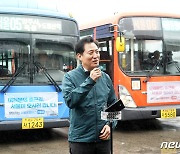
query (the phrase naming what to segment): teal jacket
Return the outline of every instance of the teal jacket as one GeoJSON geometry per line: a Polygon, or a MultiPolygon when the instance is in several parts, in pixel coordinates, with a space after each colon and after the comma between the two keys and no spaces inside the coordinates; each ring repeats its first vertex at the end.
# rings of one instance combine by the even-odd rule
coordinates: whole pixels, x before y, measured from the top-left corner
{"type": "Polygon", "coordinates": [[[116,101],[116,98],[112,82],[110,78],[106,73],[102,72],[102,75],[96,82],[89,77],[89,74],[86,73],[83,68],[81,64],[77,68],[65,74],[63,81],[62,88],[65,101],[67,105],[70,109],[70,120],[69,135],[68,140],[72,142],[96,142],[101,141],[99,138],[100,132],[105,124],[107,123],[107,121],[101,120],[101,111],[102,111],[108,106],[116,101]]]}

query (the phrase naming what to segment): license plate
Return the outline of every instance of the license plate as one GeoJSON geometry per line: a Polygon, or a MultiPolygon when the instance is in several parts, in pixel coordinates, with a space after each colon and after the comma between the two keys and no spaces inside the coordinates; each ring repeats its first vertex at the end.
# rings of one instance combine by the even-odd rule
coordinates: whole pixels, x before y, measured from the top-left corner
{"type": "Polygon", "coordinates": [[[22,129],[34,129],[43,128],[44,124],[44,119],[42,118],[23,118],[22,121],[22,129]]]}
{"type": "Polygon", "coordinates": [[[161,110],[161,118],[175,118],[176,116],[176,109],[165,109],[161,110]]]}

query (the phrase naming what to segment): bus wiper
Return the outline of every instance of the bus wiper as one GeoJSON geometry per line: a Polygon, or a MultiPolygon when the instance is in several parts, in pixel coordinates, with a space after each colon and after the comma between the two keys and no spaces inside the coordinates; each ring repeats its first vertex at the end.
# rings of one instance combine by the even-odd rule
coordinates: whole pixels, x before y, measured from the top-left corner
{"type": "Polygon", "coordinates": [[[21,67],[18,67],[17,71],[15,73],[5,86],[2,88],[0,92],[1,92],[5,93],[8,89],[14,82],[22,71],[23,71],[25,67],[28,63],[24,62],[23,63],[23,64],[19,66],[21,67]]]}
{"type": "Polygon", "coordinates": [[[180,71],[180,67],[178,66],[178,62],[176,61],[171,61],[167,63],[170,64],[174,64],[174,65],[178,71],[179,73],[180,71]]]}
{"type": "Polygon", "coordinates": [[[41,69],[44,74],[48,79],[54,86],[57,92],[61,92],[62,90],[58,85],[56,82],[47,71],[46,68],[45,68],[38,62],[34,62],[34,65],[39,69],[41,69]]]}
{"type": "Polygon", "coordinates": [[[142,82],[146,82],[144,83],[148,82],[151,77],[154,73],[157,67],[161,64],[162,59],[163,58],[159,59],[152,69],[146,77],[146,79],[142,82]]]}

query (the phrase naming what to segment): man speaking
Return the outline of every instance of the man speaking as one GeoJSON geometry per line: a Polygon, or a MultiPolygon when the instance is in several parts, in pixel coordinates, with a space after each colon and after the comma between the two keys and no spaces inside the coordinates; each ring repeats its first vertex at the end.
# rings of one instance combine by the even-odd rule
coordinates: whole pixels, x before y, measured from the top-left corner
{"type": "Polygon", "coordinates": [[[70,109],[70,117],[69,138],[68,136],[69,144],[70,154],[110,154],[110,129],[109,125],[107,121],[101,120],[101,112],[108,106],[116,101],[116,98],[112,82],[109,76],[98,68],[100,59],[99,46],[98,42],[94,40],[89,36],[80,40],[76,45],[75,49],[77,57],[81,63],[77,68],[65,74],[63,81],[63,93],[65,101],[67,105],[70,109]]]}

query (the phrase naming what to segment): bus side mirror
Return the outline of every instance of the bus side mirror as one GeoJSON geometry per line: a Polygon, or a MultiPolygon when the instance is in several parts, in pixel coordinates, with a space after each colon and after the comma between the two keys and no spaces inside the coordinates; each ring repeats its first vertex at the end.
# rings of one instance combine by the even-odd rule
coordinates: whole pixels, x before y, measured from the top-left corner
{"type": "Polygon", "coordinates": [[[124,52],[125,48],[125,38],[121,36],[119,37],[117,37],[116,40],[116,50],[119,52],[124,52]]]}

